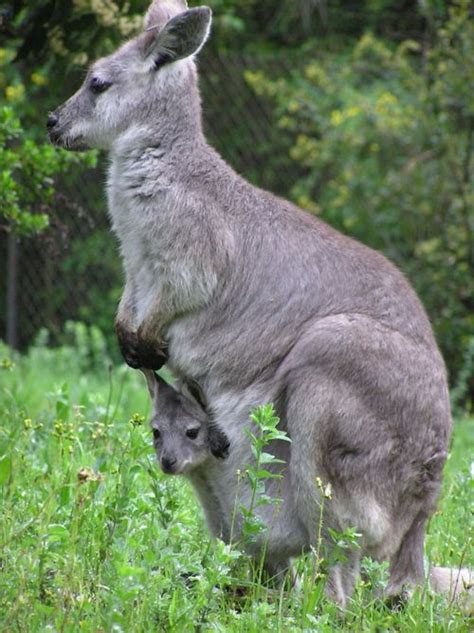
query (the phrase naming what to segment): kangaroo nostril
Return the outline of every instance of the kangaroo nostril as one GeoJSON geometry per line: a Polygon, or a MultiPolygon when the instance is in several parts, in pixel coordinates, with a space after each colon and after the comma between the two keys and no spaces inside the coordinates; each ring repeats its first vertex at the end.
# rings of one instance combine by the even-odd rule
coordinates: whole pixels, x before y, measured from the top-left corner
{"type": "Polygon", "coordinates": [[[50,113],[48,116],[46,125],[48,129],[50,129],[54,127],[58,122],[59,121],[58,116],[53,113],[50,113]]]}

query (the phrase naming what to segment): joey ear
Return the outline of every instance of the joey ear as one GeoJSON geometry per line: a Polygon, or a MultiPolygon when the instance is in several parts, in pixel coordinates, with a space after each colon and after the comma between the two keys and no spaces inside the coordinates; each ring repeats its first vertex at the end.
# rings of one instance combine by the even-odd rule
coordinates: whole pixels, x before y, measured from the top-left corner
{"type": "Polygon", "coordinates": [[[159,25],[151,26],[145,34],[145,56],[154,60],[155,67],[186,58],[198,52],[206,41],[209,35],[212,16],[211,10],[207,7],[197,7],[179,14],[172,18],[159,31],[159,25]]]}
{"type": "Polygon", "coordinates": [[[181,392],[186,399],[194,408],[199,410],[204,413],[208,421],[208,438],[210,451],[216,458],[225,459],[229,453],[230,442],[226,434],[212,418],[212,413],[209,408],[204,392],[198,382],[188,378],[181,386],[181,392]]]}
{"type": "Polygon", "coordinates": [[[229,452],[230,442],[227,436],[215,422],[210,424],[208,431],[208,436],[211,453],[217,458],[224,459],[228,456],[229,452]]]}
{"type": "Polygon", "coordinates": [[[157,391],[157,379],[155,371],[147,369],[140,369],[141,373],[145,376],[149,393],[152,400],[154,399],[157,391]]]}
{"type": "Polygon", "coordinates": [[[194,401],[196,405],[206,413],[207,413],[207,401],[204,393],[201,387],[197,381],[190,379],[183,382],[181,386],[181,392],[190,400],[194,401]]]}
{"type": "Polygon", "coordinates": [[[140,369],[146,379],[149,392],[152,400],[156,398],[158,399],[165,396],[165,394],[171,394],[174,396],[177,394],[176,390],[159,376],[155,371],[147,369],[140,369]]]}

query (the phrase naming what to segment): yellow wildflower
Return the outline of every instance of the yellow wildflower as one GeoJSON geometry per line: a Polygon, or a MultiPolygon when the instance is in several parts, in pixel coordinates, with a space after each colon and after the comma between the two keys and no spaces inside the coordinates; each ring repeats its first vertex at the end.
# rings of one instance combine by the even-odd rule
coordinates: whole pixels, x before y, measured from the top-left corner
{"type": "Polygon", "coordinates": [[[330,116],[330,120],[331,124],[336,127],[340,125],[344,122],[344,118],[342,112],[339,110],[335,110],[331,112],[330,116]]]}
{"type": "Polygon", "coordinates": [[[305,75],[307,79],[315,84],[323,87],[328,84],[328,78],[326,73],[323,68],[319,67],[316,62],[312,62],[306,66],[305,71],[305,75]]]}
{"type": "Polygon", "coordinates": [[[25,91],[23,84],[19,84],[12,86],[8,86],[5,91],[5,94],[8,101],[17,102],[22,101],[24,97],[25,91]]]}
{"type": "Polygon", "coordinates": [[[48,84],[48,78],[40,73],[38,72],[33,72],[31,76],[31,80],[35,85],[40,86],[44,86],[48,84]]]}
{"type": "Polygon", "coordinates": [[[86,52],[82,52],[74,55],[72,59],[72,63],[75,65],[80,66],[85,66],[88,62],[88,56],[86,52]]]}
{"type": "Polygon", "coordinates": [[[301,108],[296,100],[291,100],[288,105],[288,110],[290,113],[294,113],[298,111],[301,108]]]}
{"type": "Polygon", "coordinates": [[[361,110],[358,106],[350,106],[345,112],[347,118],[352,118],[360,114],[361,110]]]}

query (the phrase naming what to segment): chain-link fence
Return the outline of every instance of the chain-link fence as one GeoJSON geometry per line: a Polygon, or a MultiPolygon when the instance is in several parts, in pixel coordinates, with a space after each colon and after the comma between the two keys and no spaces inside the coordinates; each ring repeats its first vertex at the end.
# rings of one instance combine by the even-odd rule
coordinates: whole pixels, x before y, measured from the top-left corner
{"type": "MultiPolygon", "coordinates": [[[[55,207],[48,230],[34,238],[20,239],[0,233],[0,265],[6,272],[0,281],[0,338],[4,338],[13,346],[21,349],[31,343],[40,329],[45,328],[50,332],[52,342],[59,340],[65,320],[77,320],[96,324],[105,332],[113,336],[113,317],[122,286],[121,265],[115,238],[111,233],[107,216],[104,188],[106,164],[103,160],[97,169],[70,174],[59,183],[55,207]]],[[[275,58],[264,60],[244,57],[238,54],[220,54],[211,50],[202,55],[199,63],[205,128],[208,140],[238,172],[256,184],[284,196],[288,196],[298,168],[289,159],[287,149],[282,146],[272,104],[257,96],[244,77],[247,70],[265,67],[272,72],[288,73],[275,58]]]]}

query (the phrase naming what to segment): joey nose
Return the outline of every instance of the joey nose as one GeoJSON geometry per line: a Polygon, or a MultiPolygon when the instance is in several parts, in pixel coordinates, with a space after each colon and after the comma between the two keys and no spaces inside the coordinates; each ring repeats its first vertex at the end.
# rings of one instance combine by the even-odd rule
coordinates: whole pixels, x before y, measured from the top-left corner
{"type": "Polygon", "coordinates": [[[166,473],[170,473],[173,471],[173,467],[176,463],[176,458],[168,457],[163,457],[161,460],[161,466],[164,472],[166,473]]]}
{"type": "Polygon", "coordinates": [[[59,120],[58,116],[57,115],[53,113],[49,113],[46,125],[49,130],[56,126],[59,120]]]}

